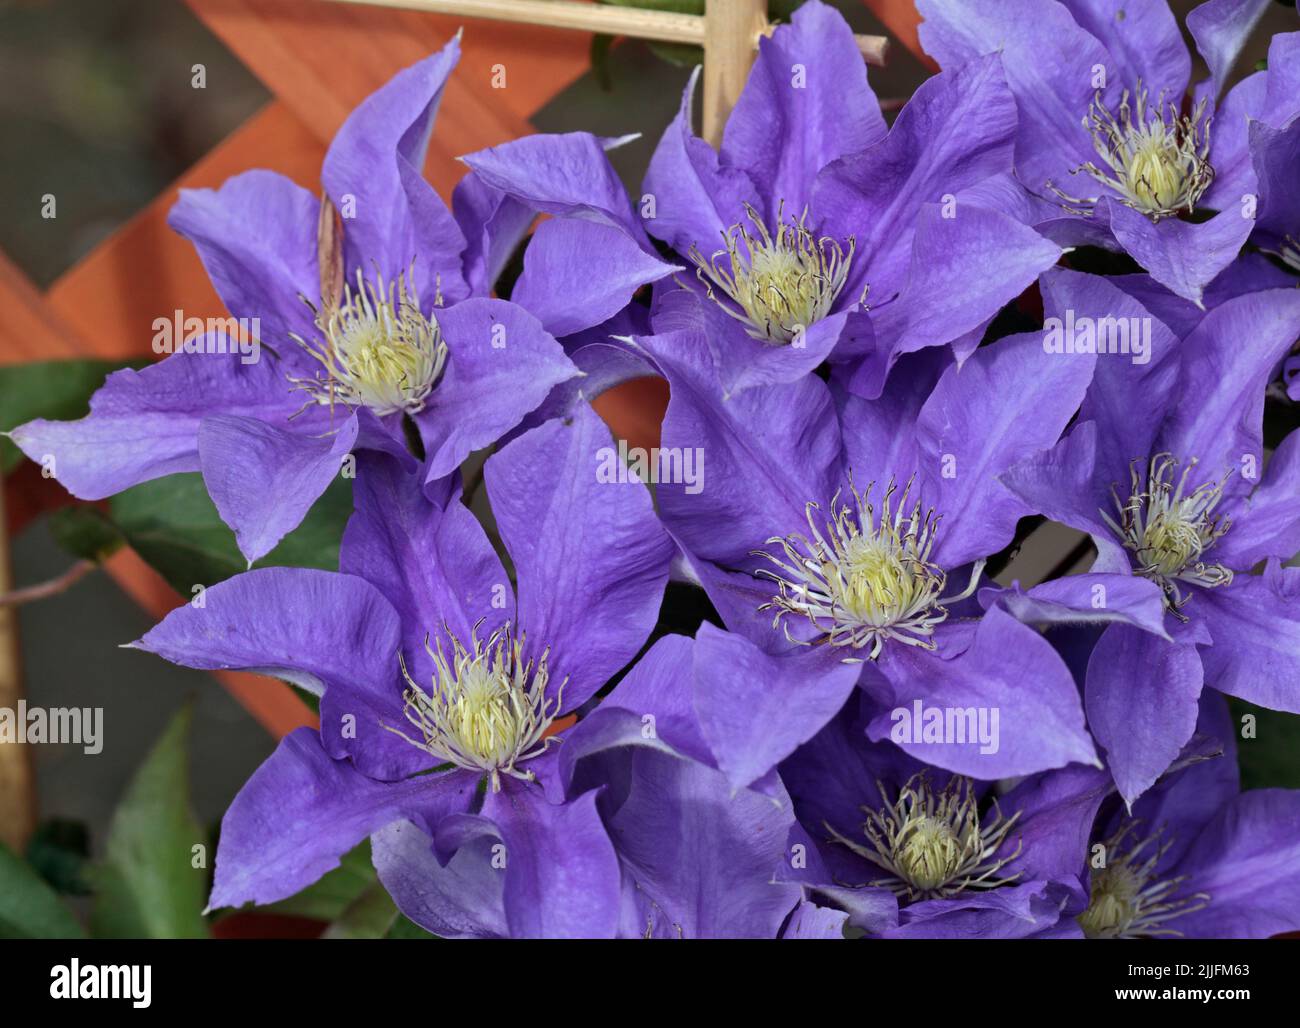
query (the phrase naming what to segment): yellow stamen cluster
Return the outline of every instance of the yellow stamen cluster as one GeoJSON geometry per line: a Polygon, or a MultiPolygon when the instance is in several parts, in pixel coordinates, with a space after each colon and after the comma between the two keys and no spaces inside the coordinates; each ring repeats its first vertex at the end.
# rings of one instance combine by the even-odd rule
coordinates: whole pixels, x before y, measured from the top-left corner
{"type": "MultiPolygon", "coordinates": [[[[861,495],[849,485],[856,505],[839,505],[840,493],[831,500],[834,517],[819,528],[815,515],[820,514],[820,506],[810,502],[805,510],[811,536],[770,537],[766,543],[781,546],[785,560],[765,551],[755,552],[773,563],[777,571],[761,570],[758,574],[775,582],[779,593],[759,610],[774,610],[774,628],[789,614],[805,618],[819,630],[818,641],[839,647],[870,648],[869,659],[877,657],[885,642],[891,639],[933,650],[933,628],[948,616],[939,599],[947,579],[942,569],[928,561],[938,520],[933,510],[923,513],[919,501],[908,511],[909,481],[895,509],[891,509],[896,488],[892,481],[885,493],[878,522],[869,498],[871,486],[861,495]]],[[[806,642],[792,637],[785,625],[786,638],[795,643],[806,642]]]]}
{"type": "Polygon", "coordinates": [[[817,237],[806,227],[807,209],[796,219],[784,220],[784,204],[779,205],[776,236],[771,235],[760,214],[749,204],[744,205],[753,233],[739,222],[723,232],[724,247],[706,259],[696,245],[688,252],[709,295],[725,313],[742,323],[751,337],[776,345],[796,344],[808,327],[827,316],[847,279],[856,243],[849,237],[847,254],[832,237],[817,237]],[[722,291],[730,302],[719,301],[714,289],[722,291]]]}
{"type": "MultiPolygon", "coordinates": [[[[1149,105],[1147,92],[1139,82],[1133,106],[1127,89],[1123,94],[1116,116],[1106,107],[1098,91],[1082,124],[1089,131],[1103,167],[1089,161],[1074,171],[1085,171],[1126,205],[1148,216],[1154,222],[1181,212],[1191,213],[1214,179],[1214,170],[1207,160],[1210,147],[1209,120],[1203,121],[1205,101],[1199,103],[1190,116],[1179,116],[1176,107],[1161,95],[1154,105],[1149,105]]],[[[1065,202],[1062,206],[1073,213],[1090,215],[1099,197],[1083,199],[1070,196],[1049,182],[1048,187],[1065,202]]]]}
{"type": "Polygon", "coordinates": [[[1179,463],[1167,452],[1151,459],[1144,484],[1136,463],[1131,468],[1131,494],[1125,502],[1112,490],[1119,516],[1118,521],[1102,510],[1102,517],[1134,556],[1136,573],[1157,583],[1164,590],[1166,607],[1183,622],[1188,619],[1178,611],[1190,597],[1179,588],[1180,581],[1207,588],[1231,584],[1234,572],[1220,564],[1206,563],[1200,558],[1231,526],[1230,518],[1220,522],[1213,513],[1222,496],[1224,482],[1206,483],[1189,492],[1187,487],[1188,477],[1197,462],[1191,459],[1175,483],[1174,470],[1179,463]]]}
{"type": "Polygon", "coordinates": [[[1205,907],[1210,897],[1204,892],[1181,898],[1174,897],[1185,878],[1159,879],[1155,874],[1158,865],[1172,844],[1172,840],[1158,844],[1159,834],[1137,840],[1125,850],[1123,841],[1138,822],[1128,821],[1105,844],[1106,865],[1091,872],[1089,906],[1077,919],[1088,938],[1132,938],[1166,936],[1182,936],[1181,932],[1164,926],[1165,922],[1205,907]]]}
{"type": "Polygon", "coordinates": [[[397,413],[416,414],[422,409],[442,373],[449,352],[435,319],[423,315],[418,296],[404,275],[386,284],[380,275],[375,282],[366,282],[358,269],[355,289],[347,286],[339,303],[317,311],[316,322],[324,340],[309,342],[295,336],[296,341],[324,367],[324,376],[292,380],[317,403],[332,406],[337,402],[353,407],[366,406],[380,416],[397,413]]]}
{"type": "Polygon", "coordinates": [[[512,636],[508,623],[482,642],[473,631],[468,649],[448,631],[451,653],[446,655],[440,639],[436,651],[424,645],[434,665],[431,690],[426,693],[410,676],[403,658],[400,666],[408,687],[404,694],[406,719],[421,733],[417,740],[390,726],[384,726],[445,763],[488,774],[494,791],[499,791],[501,773],[531,782],[534,774],[517,766],[543,753],[547,746],[546,733],[560,707],[563,685],[552,699],[547,697],[547,650],[536,662],[524,660],[524,639],[512,636]]]}
{"type": "MultiPolygon", "coordinates": [[[[981,819],[973,782],[962,776],[953,776],[940,792],[931,788],[928,770],[913,776],[899,792],[895,801],[879,809],[862,808],[867,817],[863,827],[867,845],[848,839],[826,824],[834,840],[887,872],[889,877],[868,884],[885,887],[910,900],[948,898],[968,889],[988,889],[1011,883],[1020,873],[998,878],[998,873],[1021,853],[1021,842],[1008,855],[997,857],[1019,817],[1019,812],[1005,820],[995,802],[991,814],[981,819]]],[[[882,799],[886,796],[884,784],[877,782],[882,799]]]]}

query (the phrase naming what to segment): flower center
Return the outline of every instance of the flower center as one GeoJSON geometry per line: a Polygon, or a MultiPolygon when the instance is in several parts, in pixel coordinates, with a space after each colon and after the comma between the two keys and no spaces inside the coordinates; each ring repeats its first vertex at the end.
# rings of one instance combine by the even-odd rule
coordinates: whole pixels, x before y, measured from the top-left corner
{"type": "MultiPolygon", "coordinates": [[[[808,503],[806,511],[811,538],[800,535],[770,538],[766,543],[781,545],[785,559],[757,550],[755,555],[767,558],[778,570],[763,569],[757,574],[775,582],[779,593],[758,609],[775,611],[774,628],[787,614],[805,618],[820,632],[816,641],[861,649],[870,646],[869,659],[874,659],[888,639],[933,650],[933,628],[948,616],[939,599],[947,579],[943,570],[928,561],[938,520],[933,510],[923,513],[919,502],[907,511],[910,482],[893,510],[895,486],[892,482],[885,493],[878,521],[869,497],[871,486],[861,495],[849,485],[856,504],[839,506],[839,492],[830,502],[835,516],[820,529],[814,515],[821,513],[818,503],[808,503]]],[[[785,625],[785,636],[792,642],[811,645],[808,641],[794,639],[785,625]]]]}
{"type": "Polygon", "coordinates": [[[1159,879],[1154,872],[1173,841],[1158,844],[1159,834],[1139,839],[1125,849],[1125,838],[1138,822],[1128,821],[1105,844],[1107,866],[1091,871],[1089,906],[1077,919],[1088,938],[1129,938],[1183,935],[1178,931],[1164,926],[1165,922],[1205,907],[1210,899],[1204,892],[1181,898],[1172,898],[1186,877],[1159,879]]]}
{"type": "Polygon", "coordinates": [[[417,295],[404,276],[386,284],[381,275],[376,282],[366,282],[358,270],[355,290],[347,286],[338,305],[318,311],[316,321],[324,341],[310,342],[294,337],[325,369],[325,377],[292,380],[317,403],[331,405],[338,401],[350,406],[366,406],[381,416],[400,412],[412,415],[422,410],[445,365],[448,349],[436,321],[423,315],[417,295]]]}
{"type": "MultiPolygon", "coordinates": [[[[997,878],[998,872],[1021,853],[1021,842],[1009,856],[997,857],[1020,814],[1004,820],[995,802],[991,815],[981,819],[973,783],[969,778],[954,775],[940,792],[931,788],[928,770],[913,776],[899,792],[896,801],[879,809],[863,808],[866,818],[863,829],[868,845],[847,839],[826,824],[835,840],[890,874],[888,878],[873,882],[911,900],[952,897],[966,889],[989,889],[1014,881],[1020,874],[997,878]]],[[[883,783],[877,783],[882,797],[886,795],[883,783]]]]}
{"type": "MultiPolygon", "coordinates": [[[[1208,162],[1210,118],[1202,122],[1206,101],[1199,103],[1189,117],[1179,117],[1176,107],[1161,95],[1154,106],[1148,104],[1148,94],[1139,81],[1134,105],[1130,106],[1130,93],[1124,91],[1116,116],[1104,104],[1098,91],[1082,124],[1089,131],[1102,166],[1090,161],[1074,171],[1084,171],[1111,191],[1124,204],[1148,216],[1155,223],[1182,210],[1190,214],[1214,178],[1214,170],[1208,162]]],[[[1062,206],[1073,213],[1090,216],[1099,197],[1082,199],[1067,195],[1049,182],[1048,187],[1065,202],[1062,206]]]]}
{"type": "Polygon", "coordinates": [[[697,276],[724,312],[741,322],[750,336],[777,345],[796,344],[808,327],[828,315],[846,281],[856,245],[850,236],[847,254],[833,238],[816,236],[806,227],[807,209],[796,219],[785,221],[783,202],[779,208],[775,239],[756,210],[748,204],[744,205],[753,233],[740,222],[723,231],[724,249],[714,252],[707,260],[696,245],[688,254],[697,267],[697,276]],[[714,289],[720,290],[731,302],[719,301],[714,289]]]}
{"type": "Polygon", "coordinates": [[[1200,557],[1230,528],[1231,519],[1217,520],[1213,513],[1222,496],[1224,481],[1204,484],[1188,492],[1187,479],[1197,462],[1193,458],[1174,481],[1178,462],[1168,453],[1158,455],[1149,462],[1145,490],[1136,462],[1131,469],[1131,496],[1123,502],[1112,488],[1119,517],[1118,522],[1103,510],[1102,517],[1134,555],[1136,573],[1158,583],[1164,592],[1166,608],[1182,621],[1189,620],[1178,611],[1190,597],[1179,586],[1180,581],[1207,588],[1230,584],[1234,573],[1222,565],[1203,562],[1200,557]]]}
{"type": "Polygon", "coordinates": [[[501,773],[531,781],[535,775],[516,766],[543,753],[549,743],[544,737],[559,709],[563,685],[552,700],[547,698],[547,651],[535,662],[523,660],[524,639],[513,637],[508,624],[494,632],[484,643],[472,632],[469,649],[450,633],[451,654],[445,654],[441,639],[436,652],[424,644],[435,665],[430,692],[426,692],[410,677],[403,658],[400,666],[408,687],[404,694],[406,719],[420,732],[421,739],[413,739],[400,730],[384,726],[447,764],[489,774],[494,791],[499,791],[501,773]]]}

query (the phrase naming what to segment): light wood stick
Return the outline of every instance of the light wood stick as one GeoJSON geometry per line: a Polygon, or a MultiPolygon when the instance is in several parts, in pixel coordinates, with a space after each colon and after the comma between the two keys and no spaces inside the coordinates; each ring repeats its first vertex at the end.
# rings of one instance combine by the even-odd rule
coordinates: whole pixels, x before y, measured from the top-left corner
{"type": "MultiPolygon", "coordinates": [[[[29,744],[17,742],[0,742],[0,840],[16,852],[22,853],[35,827],[36,815],[35,792],[29,744]]],[[[22,694],[21,662],[18,641],[18,611],[12,607],[0,607],[0,706],[16,713],[22,694]]],[[[0,476],[0,594],[12,589],[12,575],[6,525],[4,483],[0,476]]]]}
{"type": "Polygon", "coordinates": [[[766,0],[706,0],[703,81],[702,137],[715,147],[720,145],[725,124],[744,87],[754,60],[754,48],[766,25],[766,0]]]}
{"type": "MultiPolygon", "coordinates": [[[[627,7],[618,7],[565,0],[330,0],[336,2],[397,8],[440,14],[505,21],[666,42],[704,46],[706,34],[705,17],[627,7]]],[[[856,40],[865,60],[874,65],[884,65],[889,41],[883,36],[857,35],[856,40]]],[[[727,0],[720,6],[738,5],[748,9],[749,0],[727,0]]],[[[755,32],[751,45],[757,47],[757,33],[755,32]]]]}

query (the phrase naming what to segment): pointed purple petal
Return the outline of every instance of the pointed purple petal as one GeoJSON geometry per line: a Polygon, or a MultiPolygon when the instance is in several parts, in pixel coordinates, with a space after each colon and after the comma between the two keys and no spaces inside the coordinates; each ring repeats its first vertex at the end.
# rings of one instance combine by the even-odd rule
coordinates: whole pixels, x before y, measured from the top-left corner
{"type": "MultiPolygon", "coordinates": [[[[1070,170],[1095,157],[1088,134],[1080,125],[1094,96],[1093,76],[1096,65],[1109,66],[1112,59],[1098,40],[1077,24],[1063,5],[1047,0],[983,0],[978,5],[959,0],[918,0],[917,6],[924,19],[919,29],[922,46],[948,70],[986,54],[999,53],[1019,111],[1016,133],[1016,164],[1022,181],[1031,192],[1042,195],[1049,180],[1068,190],[1070,170]]],[[[1111,89],[1118,93],[1118,83],[1111,83],[1111,89]]]]}
{"type": "Polygon", "coordinates": [[[534,210],[558,216],[574,217],[624,229],[637,242],[648,247],[643,228],[632,208],[624,187],[605,154],[606,142],[584,131],[564,134],[541,134],[522,138],[465,156],[461,159],[487,184],[518,200],[534,210]]]}
{"type": "Polygon", "coordinates": [[[404,471],[390,459],[363,454],[359,462],[359,473],[353,487],[355,512],[348,522],[340,550],[340,571],[368,580],[393,604],[401,619],[403,653],[414,678],[430,672],[424,647],[426,635],[438,640],[448,628],[464,646],[481,619],[479,638],[485,638],[514,615],[514,595],[508,577],[480,524],[458,496],[440,510],[423,496],[420,475],[404,471]]]}
{"type": "Polygon", "coordinates": [[[699,73],[698,68],[692,74],[684,93],[679,111],[658,144],[646,173],[644,191],[655,200],[655,217],[647,221],[647,230],[684,256],[696,245],[706,255],[720,246],[725,231],[745,218],[745,203],[761,210],[763,206],[753,183],[741,168],[720,166],[718,155],[710,145],[695,135],[691,127],[692,102],[699,73]]]}
{"type": "Polygon", "coordinates": [[[237,318],[259,318],[263,329],[261,338],[293,348],[286,336],[292,331],[305,336],[313,332],[313,315],[302,299],[318,300],[320,287],[317,257],[318,200],[309,192],[278,173],[254,169],[227,180],[219,189],[182,189],[167,218],[170,227],[192,242],[225,308],[237,318]]]}
{"type": "Polygon", "coordinates": [[[1188,29],[1211,72],[1215,96],[1219,93],[1227,81],[1238,56],[1247,39],[1269,4],[1267,0],[1209,0],[1188,13],[1186,20],[1188,29]]]}
{"type": "Polygon", "coordinates": [[[1086,702],[1089,724],[1107,756],[1107,761],[1121,795],[1130,806],[1172,763],[1195,729],[1203,676],[1201,663],[1194,646],[1169,642],[1118,623],[1108,628],[1099,640],[1087,667],[1086,702]]]}
{"type": "Polygon", "coordinates": [[[638,927],[653,926],[659,933],[687,938],[773,938],[801,896],[798,885],[774,883],[776,870],[788,857],[784,845],[793,820],[788,799],[781,803],[749,790],[735,791],[724,775],[698,763],[640,749],[633,759],[629,797],[609,819],[610,833],[632,887],[641,896],[645,919],[638,927]]]}
{"type": "Polygon", "coordinates": [[[1236,207],[1230,207],[1202,224],[1167,218],[1155,224],[1144,214],[1104,197],[1098,207],[1107,209],[1100,217],[1107,218],[1115,238],[1133,258],[1147,270],[1152,277],[1177,295],[1200,304],[1206,287],[1223,269],[1237,257],[1253,226],[1253,221],[1236,207]]]}
{"type": "Polygon", "coordinates": [[[1178,24],[1166,0],[1061,0],[1076,22],[1104,45],[1112,58],[1107,70],[1108,76],[1115,76],[1124,88],[1135,90],[1139,82],[1155,97],[1164,91],[1176,105],[1186,91],[1191,73],[1191,61],[1178,24]]]}
{"type": "MultiPolygon", "coordinates": [[[[128,369],[113,372],[90,400],[90,413],[78,421],[33,420],[12,430],[10,438],[29,458],[41,464],[53,457],[53,476],[78,499],[103,499],[137,484],[174,473],[199,471],[199,425],[206,414],[224,413],[266,417],[282,421],[298,407],[277,361],[264,354],[258,362],[245,363],[237,349],[230,353],[178,353],[139,371],[128,369]]],[[[228,349],[226,335],[209,336],[204,345],[228,349]]]]}
{"type": "Polygon", "coordinates": [[[387,825],[435,807],[443,811],[467,807],[473,798],[474,779],[456,774],[422,776],[398,783],[378,783],[357,772],[348,762],[330,759],[312,728],[299,728],[283,739],[274,754],[257,770],[237,795],[223,819],[210,907],[236,907],[249,902],[265,904],[293,895],[338,865],[341,857],[369,835],[387,825]]]}
{"type": "Polygon", "coordinates": [[[505,874],[493,865],[493,847],[501,844],[494,828],[482,818],[474,818],[482,826],[478,834],[465,838],[445,866],[434,856],[432,839],[426,831],[410,820],[395,821],[371,835],[372,859],[380,881],[406,917],[440,938],[506,938],[509,934],[503,903],[505,874]]]}
{"type": "Polygon", "coordinates": [[[239,547],[250,564],[269,553],[287,533],[296,528],[314,503],[341,471],[343,461],[355,445],[358,429],[357,417],[350,415],[333,436],[313,437],[252,418],[223,415],[204,419],[199,430],[200,462],[206,487],[223,520],[234,530],[239,547]]]}
{"type": "Polygon", "coordinates": [[[511,294],[512,300],[532,314],[555,336],[570,335],[606,321],[627,305],[638,288],[684,269],[679,265],[665,263],[646,250],[621,227],[575,219],[553,219],[542,223],[536,230],[525,253],[524,269],[511,294]],[[599,254],[599,264],[593,267],[592,258],[599,254]]]}
{"type": "Polygon", "coordinates": [[[1053,445],[1077,409],[1091,380],[1096,359],[1092,354],[1045,354],[1040,333],[1026,333],[980,348],[962,367],[949,366],[924,406],[916,423],[924,491],[945,519],[936,543],[935,560],[951,569],[998,551],[1013,539],[1017,520],[1032,511],[997,479],[1015,464],[1053,445]]]}
{"type": "Polygon", "coordinates": [[[770,37],[760,39],[759,54],[725,128],[720,154],[725,165],[746,169],[767,199],[767,217],[775,219],[780,201],[784,201],[787,216],[796,216],[810,202],[813,182],[822,168],[837,158],[863,150],[884,137],[887,129],[878,102],[868,83],[864,61],[847,23],[836,10],[814,1],[798,8],[789,25],[780,25],[770,37]]]}
{"type": "Polygon", "coordinates": [[[946,217],[938,204],[925,204],[916,218],[908,277],[896,299],[873,311],[872,324],[878,349],[897,354],[954,341],[986,324],[1004,305],[1013,300],[1058,260],[1062,249],[1027,226],[999,212],[959,204],[954,217],[946,217]]]}
{"type": "MultiPolygon", "coordinates": [[[[813,207],[823,221],[823,231],[856,236],[857,256],[846,292],[856,297],[869,284],[871,303],[878,305],[894,296],[906,283],[910,267],[915,272],[912,235],[919,214],[926,205],[937,205],[990,177],[1011,171],[1016,115],[1014,98],[1007,87],[1000,59],[995,54],[926,80],[900,113],[888,136],[864,151],[833,162],[819,178],[813,207]]],[[[958,203],[957,221],[966,213],[967,204],[958,203]]]]}
{"type": "Polygon", "coordinates": [[[559,344],[528,311],[516,304],[496,299],[474,298],[437,313],[438,323],[449,348],[448,364],[425,409],[415,416],[427,454],[427,481],[432,482],[451,474],[472,452],[496,442],[545,400],[553,387],[579,374],[559,344]]]}
{"type": "Polygon", "coordinates": [[[841,663],[838,653],[799,650],[782,656],[768,655],[743,637],[720,630],[706,623],[699,629],[694,657],[695,703],[703,733],[721,769],[736,788],[748,787],[817,733],[836,715],[852,692],[860,673],[860,665],[841,663]]]}
{"type": "Polygon", "coordinates": [[[617,929],[620,898],[620,877],[617,857],[596,808],[596,792],[589,792],[562,807],[548,803],[537,785],[523,785],[512,779],[505,782],[501,791],[486,793],[481,815],[497,825],[506,851],[504,902],[511,938],[610,938],[617,929]]]}
{"type": "Polygon", "coordinates": [[[1198,591],[1192,601],[1210,626],[1215,644],[1201,649],[1207,685],[1265,708],[1300,713],[1300,568],[1285,568],[1271,560],[1261,576],[1239,574],[1229,586],[1198,591]]]}
{"type": "Polygon", "coordinates": [[[465,294],[461,273],[460,254],[467,243],[454,218],[422,174],[427,147],[446,81],[459,59],[459,38],[453,38],[442,50],[398,73],[352,112],[333,141],[322,166],[321,182],[342,215],[347,266],[370,277],[375,266],[387,281],[413,268],[420,297],[431,303],[438,281],[442,293],[454,301],[465,294]]]}
{"type": "Polygon", "coordinates": [[[981,620],[969,650],[945,660],[942,628],[936,635],[940,652],[934,654],[897,644],[885,647],[879,666],[893,687],[894,709],[873,720],[869,734],[872,739],[891,738],[908,753],[933,765],[981,779],[995,779],[1061,767],[1072,762],[1096,764],[1096,753],[1084,725],[1083,711],[1073,678],[1065,664],[1043,637],[996,607],[981,620]],[[923,736],[923,724],[915,724],[915,704],[922,703],[922,712],[938,709],[947,722],[950,711],[969,726],[971,715],[984,715],[988,739],[981,744],[975,732],[962,731],[966,738],[938,742],[910,741],[923,736]]]}
{"type": "Polygon", "coordinates": [[[590,407],[583,405],[566,422],[552,421],[523,435],[487,460],[484,473],[499,531],[517,570],[519,624],[535,648],[550,647],[550,673],[556,685],[568,678],[563,692],[564,710],[576,709],[636,654],[656,621],[672,554],[672,544],[656,518],[648,491],[638,480],[603,482],[598,470],[618,458],[609,431],[590,407]]]}

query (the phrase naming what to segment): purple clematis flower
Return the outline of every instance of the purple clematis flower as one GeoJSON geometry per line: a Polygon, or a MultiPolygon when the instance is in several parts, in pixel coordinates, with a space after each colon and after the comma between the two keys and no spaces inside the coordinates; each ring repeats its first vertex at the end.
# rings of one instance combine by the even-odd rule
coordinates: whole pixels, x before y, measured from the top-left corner
{"type": "Polygon", "coordinates": [[[1076,864],[1088,886],[1089,901],[1077,921],[1089,937],[1263,938],[1300,929],[1300,791],[1280,789],[1240,790],[1232,721],[1222,697],[1206,694],[1198,730],[1219,740],[1224,756],[1196,762],[1163,778],[1135,804],[1131,813],[1104,807],[1095,827],[1086,865],[1081,859],[1076,864]]]}
{"type": "Polygon", "coordinates": [[[1086,905],[1086,893],[1078,879],[1078,861],[1099,808],[1113,787],[1099,769],[1076,766],[1031,776],[1000,797],[966,778],[923,765],[890,743],[869,742],[870,704],[865,697],[848,705],[840,715],[781,764],[780,773],[792,797],[800,823],[791,834],[791,847],[801,847],[803,859],[781,877],[801,883],[809,902],[820,908],[828,936],[840,936],[846,927],[876,938],[992,938],[1063,937],[1080,935],[1066,913],[1086,905]]]}
{"type": "MultiPolygon", "coordinates": [[[[1000,717],[1001,744],[990,751],[971,738],[958,745],[936,744],[919,734],[903,743],[909,754],[985,781],[1095,760],[1074,680],[1044,638],[998,606],[985,612],[970,596],[986,558],[1008,546],[1028,506],[998,482],[1000,473],[1054,444],[1086,392],[1092,365],[1044,353],[1039,334],[1016,336],[979,349],[960,367],[935,349],[912,355],[895,369],[884,397],[869,402],[813,375],[787,385],[754,387],[718,405],[716,370],[699,338],[685,331],[633,340],[667,377],[672,391],[661,444],[668,455],[693,454],[703,473],[692,482],[660,478],[657,495],[661,517],[682,551],[683,575],[703,586],[731,633],[702,628],[696,642],[695,704],[703,734],[720,768],[739,786],[751,786],[829,723],[858,686],[877,698],[884,712],[871,727],[875,739],[890,735],[892,707],[981,708],[1000,717]]],[[[1113,574],[1056,583],[1046,600],[1096,619],[1089,595],[1097,584],[1110,588],[1113,602],[1100,616],[1159,630],[1162,593],[1155,584],[1113,574]]]]}
{"type": "Polygon", "coordinates": [[[845,926],[876,937],[999,938],[1268,937],[1300,926],[1300,878],[1295,852],[1300,813],[1300,793],[1279,788],[1240,793],[1232,725],[1223,698],[1205,696],[1196,735],[1167,775],[1128,812],[1113,799],[1114,786],[1105,772],[1077,767],[1031,776],[1000,796],[982,795],[968,780],[919,765],[891,746],[867,744],[863,730],[867,715],[849,709],[781,766],[800,821],[790,838],[809,852],[803,867],[787,877],[801,882],[826,936],[837,937],[845,926]]]}
{"type": "Polygon", "coordinates": [[[353,112],[334,139],[321,170],[327,206],[286,178],[264,170],[236,175],[218,190],[184,190],[168,222],[193,242],[232,318],[260,324],[259,346],[241,349],[231,326],[194,339],[154,367],[116,372],[92,398],[90,415],[77,422],[35,421],[15,429],[11,438],[38,462],[53,457],[55,476],[77,497],[97,500],[149,479],[178,472],[202,471],[210,495],[251,564],[297,525],[354,450],[378,450],[406,459],[407,422],[414,424],[426,459],[423,473],[444,500],[449,478],[471,451],[495,442],[542,402],[554,386],[579,374],[554,338],[524,308],[488,296],[496,274],[533,215],[472,176],[457,188],[453,214],[422,177],[424,155],[444,86],[460,54],[456,38],[441,51],[401,72],[353,112]],[[334,225],[337,210],[343,239],[336,260],[318,261],[318,245],[334,225]]]}
{"type": "Polygon", "coordinates": [[[953,0],[920,0],[922,44],[946,68],[957,68],[991,53],[1001,53],[1019,113],[1015,147],[1016,176],[1036,199],[1032,223],[1051,238],[1066,245],[1089,244],[1125,251],[1171,292],[1200,305],[1206,285],[1234,260],[1254,225],[1245,197],[1256,189],[1248,148],[1248,117],[1259,117],[1264,98],[1261,79],[1252,77],[1234,87],[1220,105],[1218,97],[1241,48],[1268,0],[1210,0],[1188,14],[1188,28],[1212,73],[1185,101],[1191,74],[1191,59],[1166,0],[993,0],[975,5],[953,0]],[[1217,210],[1209,220],[1186,220],[1185,215],[1217,210]]]}
{"type": "MultiPolygon", "coordinates": [[[[1060,250],[1018,220],[1025,201],[1011,177],[1017,111],[998,57],[992,56],[925,82],[888,130],[851,31],[837,11],[812,0],[766,39],[716,152],[690,128],[695,76],[652,159],[635,212],[595,138],[584,134],[527,137],[465,158],[481,179],[525,205],[557,216],[536,231],[512,298],[537,314],[549,331],[563,336],[606,323],[643,285],[654,284],[653,331],[664,334],[688,321],[701,333],[697,344],[715,366],[719,395],[797,380],[832,358],[854,391],[874,398],[899,355],[952,342],[963,356],[973,349],[996,312],[1057,260],[1060,250]],[[672,252],[666,261],[650,236],[672,252]]],[[[602,356],[584,355],[592,363],[620,362],[605,331],[602,356]]],[[[623,375],[644,374],[635,364],[622,364],[623,375]]]]}
{"type": "MultiPolygon", "coordinates": [[[[1144,580],[1160,589],[1164,614],[1158,624],[1116,623],[1106,628],[1087,666],[1085,697],[1089,726],[1102,746],[1122,797],[1131,804],[1164,772],[1194,731],[1203,684],[1265,707],[1300,712],[1300,572],[1279,565],[1300,550],[1300,522],[1294,501],[1300,470],[1300,434],[1291,433],[1264,468],[1262,417],[1266,383],[1300,331],[1300,292],[1293,288],[1256,291],[1227,300],[1209,312],[1181,341],[1142,305],[1107,279],[1056,270],[1041,280],[1048,316],[1153,326],[1153,358],[1145,365],[1115,355],[1095,356],[1095,375],[1075,425],[1056,447],[1004,472],[1000,479],[1011,492],[1045,516],[1089,534],[1098,551],[1092,572],[1144,580]],[[1263,575],[1250,573],[1264,562],[1263,575]]],[[[1044,606],[1025,618],[1051,624],[1057,616],[1044,606]]]]}
{"type": "Polygon", "coordinates": [[[253,570],[209,588],[203,608],[180,607],[134,645],[188,667],[251,669],[283,678],[320,695],[321,729],[292,732],[243,788],[224,818],[211,906],[272,902],[304,888],[368,835],[380,879],[408,918],[443,936],[610,936],[621,922],[620,864],[597,810],[596,792],[567,793],[561,771],[566,733],[554,736],[558,719],[578,709],[635,656],[656,620],[672,550],[643,488],[598,483],[595,469],[610,434],[589,407],[582,407],[566,422],[552,421],[517,438],[488,460],[484,474],[498,530],[518,576],[516,590],[479,524],[455,494],[442,510],[424,497],[420,478],[387,455],[367,454],[355,488],[356,510],[343,539],[339,573],[286,568],[253,570]]]}

